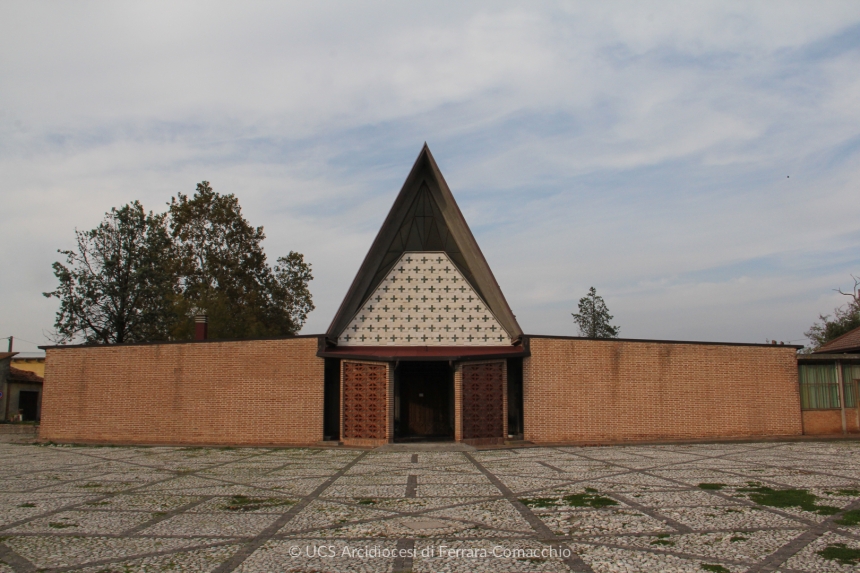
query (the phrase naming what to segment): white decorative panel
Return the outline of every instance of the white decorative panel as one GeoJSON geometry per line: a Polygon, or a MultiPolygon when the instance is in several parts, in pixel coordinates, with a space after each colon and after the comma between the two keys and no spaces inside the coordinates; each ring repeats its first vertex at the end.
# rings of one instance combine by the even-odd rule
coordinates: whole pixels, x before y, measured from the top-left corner
{"type": "Polygon", "coordinates": [[[444,252],[405,252],[338,338],[338,345],[345,346],[490,346],[511,345],[511,339],[484,302],[444,252]]]}

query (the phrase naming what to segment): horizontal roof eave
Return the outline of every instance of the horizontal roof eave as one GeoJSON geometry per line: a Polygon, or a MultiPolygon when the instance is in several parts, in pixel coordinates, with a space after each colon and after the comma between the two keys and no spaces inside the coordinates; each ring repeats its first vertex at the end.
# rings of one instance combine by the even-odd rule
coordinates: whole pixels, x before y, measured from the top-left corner
{"type": "Polygon", "coordinates": [[[779,348],[783,349],[788,348],[792,348],[798,350],[805,347],[801,345],[779,344],[728,342],[706,341],[671,340],[651,339],[611,338],[595,338],[572,336],[526,334],[526,338],[536,338],[551,339],[608,342],[654,343],[669,344],[713,345],[718,346],[741,346],[756,347],[779,348]]]}
{"type": "Polygon", "coordinates": [[[813,353],[809,354],[798,354],[798,361],[810,362],[821,361],[833,361],[837,360],[842,361],[860,361],[860,354],[856,353],[840,353],[820,354],[813,353]]]}
{"type": "Polygon", "coordinates": [[[478,347],[474,346],[452,347],[421,347],[349,346],[344,347],[335,347],[321,348],[317,355],[323,358],[330,358],[385,361],[429,361],[504,358],[524,357],[530,355],[528,347],[519,346],[478,347]]]}
{"type": "Polygon", "coordinates": [[[216,339],[194,340],[168,341],[137,342],[133,343],[103,344],[80,344],[39,346],[40,349],[47,350],[57,350],[77,348],[107,348],[137,346],[162,345],[194,344],[244,342],[306,338],[320,338],[325,335],[320,334],[309,334],[305,335],[300,335],[268,337],[233,339],[216,339]]]}

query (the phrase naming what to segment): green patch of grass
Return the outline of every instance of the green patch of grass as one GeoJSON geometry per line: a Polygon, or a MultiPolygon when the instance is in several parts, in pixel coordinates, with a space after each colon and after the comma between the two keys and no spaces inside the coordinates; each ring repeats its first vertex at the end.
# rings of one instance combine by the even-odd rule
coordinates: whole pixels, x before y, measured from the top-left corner
{"type": "Polygon", "coordinates": [[[21,504],[17,507],[22,508],[31,508],[36,507],[36,504],[29,502],[21,504]]]}
{"type": "Polygon", "coordinates": [[[369,498],[361,498],[356,502],[360,505],[373,505],[377,503],[377,500],[369,498]]]}
{"type": "Polygon", "coordinates": [[[841,525],[851,526],[860,525],[860,510],[849,510],[839,519],[834,522],[841,525]]]}
{"type": "Polygon", "coordinates": [[[720,490],[727,486],[721,483],[701,483],[697,485],[700,489],[707,490],[720,490]]]}
{"type": "Polygon", "coordinates": [[[598,493],[598,490],[594,488],[589,487],[585,487],[585,492],[590,493],[598,493]]]}
{"type": "Polygon", "coordinates": [[[846,565],[851,564],[860,563],[860,549],[849,548],[843,543],[838,543],[829,545],[823,550],[815,552],[824,559],[835,560],[846,565]]]}
{"type": "Polygon", "coordinates": [[[701,563],[700,566],[703,570],[708,571],[714,573],[731,573],[730,570],[718,564],[713,564],[701,563]]]}
{"type": "Polygon", "coordinates": [[[659,539],[666,539],[670,537],[670,534],[658,534],[655,536],[659,539]]]}
{"type": "Polygon", "coordinates": [[[553,507],[557,505],[557,500],[554,498],[522,498],[518,500],[528,507],[533,508],[544,508],[553,507]]]}
{"type": "Polygon", "coordinates": [[[618,502],[609,498],[591,493],[584,493],[582,494],[576,494],[568,495],[563,497],[564,502],[569,506],[576,507],[586,507],[599,508],[618,505],[618,502]]]}
{"type": "Polygon", "coordinates": [[[749,493],[749,499],[759,505],[781,508],[798,507],[805,511],[814,512],[824,515],[832,515],[838,512],[839,508],[816,504],[817,497],[804,489],[793,489],[777,490],[764,486],[757,486],[753,487],[741,488],[737,491],[749,493]]]}
{"type": "Polygon", "coordinates": [[[732,536],[729,541],[733,543],[738,542],[745,541],[749,538],[737,535],[736,536],[732,536]]]}
{"type": "Polygon", "coordinates": [[[650,545],[670,546],[674,546],[676,542],[660,539],[658,539],[651,542],[650,545]]]}
{"type": "Polygon", "coordinates": [[[60,529],[72,527],[76,527],[79,525],[75,523],[53,522],[51,522],[48,524],[50,528],[60,529]]]}
{"type": "Polygon", "coordinates": [[[854,489],[841,489],[836,492],[836,495],[843,496],[860,496],[860,490],[854,489]]]}
{"type": "Polygon", "coordinates": [[[271,508],[275,507],[293,505],[295,502],[291,500],[282,498],[255,498],[242,495],[235,495],[224,505],[220,508],[229,511],[252,511],[265,508],[271,508]]]}

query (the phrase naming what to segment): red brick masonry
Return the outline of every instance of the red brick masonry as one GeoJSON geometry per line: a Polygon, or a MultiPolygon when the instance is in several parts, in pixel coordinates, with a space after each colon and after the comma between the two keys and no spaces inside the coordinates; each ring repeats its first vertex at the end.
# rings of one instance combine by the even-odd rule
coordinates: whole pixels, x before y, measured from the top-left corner
{"type": "MultiPolygon", "coordinates": [[[[317,357],[318,337],[298,337],[285,339],[56,348],[48,348],[42,407],[41,439],[62,442],[90,442],[140,444],[307,445],[323,440],[324,360],[317,357]]],[[[571,339],[530,337],[531,357],[523,359],[525,439],[538,443],[601,443],[627,441],[714,439],[801,435],[802,430],[795,351],[792,347],[571,339]]],[[[832,425],[830,418],[817,422],[821,427],[832,425]]]]}
{"type": "Polygon", "coordinates": [[[61,442],[97,442],[151,444],[293,445],[315,443],[323,439],[323,401],[324,361],[316,356],[318,346],[317,337],[297,337],[288,339],[60,348],[47,350],[40,439],[61,442]]]}
{"type": "Polygon", "coordinates": [[[802,430],[795,348],[787,347],[676,343],[641,341],[604,341],[532,337],[530,341],[531,357],[524,360],[524,439],[538,443],[593,443],[802,435],[802,430]]]}

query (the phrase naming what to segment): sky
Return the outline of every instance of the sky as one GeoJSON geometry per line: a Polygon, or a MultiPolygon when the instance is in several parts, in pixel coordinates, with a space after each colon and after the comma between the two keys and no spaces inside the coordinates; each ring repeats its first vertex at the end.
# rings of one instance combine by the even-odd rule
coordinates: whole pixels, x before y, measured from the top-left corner
{"type": "Polygon", "coordinates": [[[623,338],[805,344],[804,333],[816,319],[848,301],[833,289],[851,290],[860,270],[860,10],[859,2],[395,2],[27,2],[0,3],[0,337],[15,336],[15,351],[29,352],[47,343],[59,302],[41,295],[57,285],[51,266],[73,244],[75,229],[93,229],[110,209],[139,199],[147,210],[162,211],[176,193],[192,194],[200,180],[238,197],[248,221],[264,227],[269,260],[297,250],[312,264],[315,309],[301,333],[324,333],[423,144],[427,142],[524,332],[535,334],[578,335],[571,314],[591,286],[603,297],[623,338]]]}

